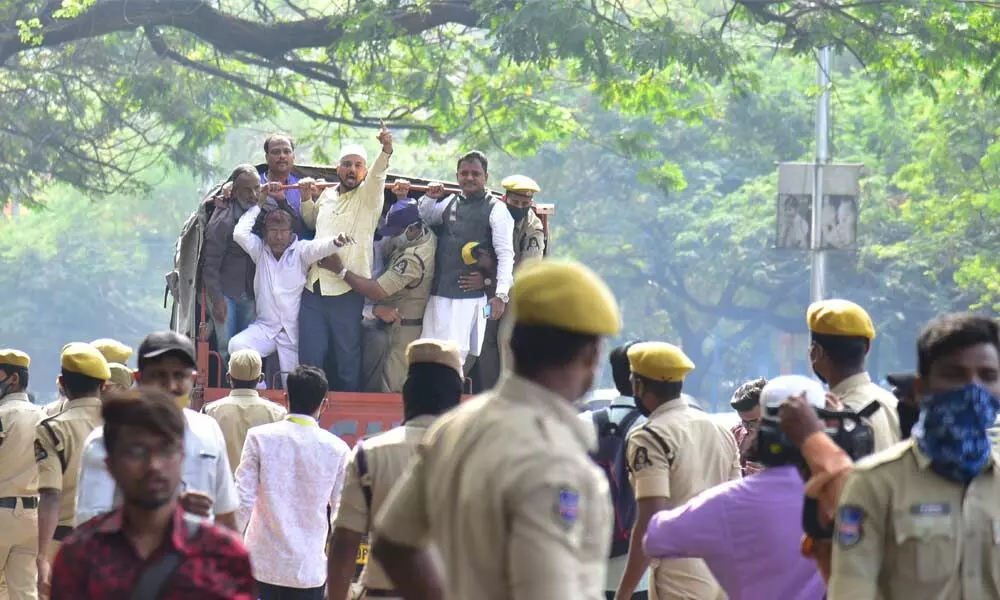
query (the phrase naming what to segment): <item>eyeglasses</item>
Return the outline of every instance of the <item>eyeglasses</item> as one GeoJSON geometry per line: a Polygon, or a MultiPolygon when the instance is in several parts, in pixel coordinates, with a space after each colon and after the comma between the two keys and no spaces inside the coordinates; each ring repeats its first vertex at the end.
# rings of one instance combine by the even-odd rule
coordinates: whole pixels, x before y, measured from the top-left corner
{"type": "Polygon", "coordinates": [[[122,458],[131,462],[140,462],[148,465],[153,457],[165,461],[170,461],[175,459],[182,454],[182,447],[176,444],[171,444],[154,449],[142,444],[132,444],[123,447],[121,451],[122,458]]]}

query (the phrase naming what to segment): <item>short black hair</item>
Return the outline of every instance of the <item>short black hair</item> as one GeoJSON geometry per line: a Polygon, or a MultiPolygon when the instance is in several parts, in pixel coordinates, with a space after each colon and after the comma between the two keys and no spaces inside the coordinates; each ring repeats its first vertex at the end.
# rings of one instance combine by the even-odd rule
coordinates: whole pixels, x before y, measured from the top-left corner
{"type": "Polygon", "coordinates": [[[486,156],[483,152],[477,150],[473,150],[461,156],[457,161],[456,170],[460,169],[462,163],[473,161],[479,162],[483,169],[484,173],[488,173],[488,160],[486,156]]]}
{"type": "Polygon", "coordinates": [[[104,380],[91,377],[75,372],[66,371],[64,368],[61,372],[61,383],[67,398],[72,399],[98,395],[104,380]]]}
{"type": "Polygon", "coordinates": [[[328,389],[328,381],[323,370],[313,366],[305,365],[299,365],[288,375],[286,385],[290,413],[309,415],[313,414],[319,408],[326,396],[328,389]]]}
{"type": "Polygon", "coordinates": [[[20,388],[25,390],[28,388],[29,378],[29,371],[25,368],[13,365],[0,365],[0,372],[3,372],[7,377],[17,374],[19,377],[20,388]]]}
{"type": "Polygon", "coordinates": [[[868,339],[863,337],[822,334],[813,332],[811,336],[812,341],[821,347],[837,367],[848,369],[862,367],[866,356],[870,348],[870,343],[868,339]]]}
{"type": "Polygon", "coordinates": [[[598,343],[599,337],[592,335],[576,333],[553,327],[534,325],[515,324],[511,335],[510,344],[516,372],[522,376],[532,377],[547,369],[563,367],[575,360],[586,346],[598,343]]]}
{"type": "Polygon", "coordinates": [[[149,386],[108,393],[103,399],[102,408],[104,445],[109,455],[113,453],[116,447],[122,427],[129,426],[140,428],[161,437],[169,442],[182,442],[185,434],[185,420],[182,410],[176,403],[174,398],[158,389],[149,386]]]}
{"type": "Polygon", "coordinates": [[[654,380],[638,374],[632,374],[635,379],[642,382],[646,390],[653,394],[656,398],[664,402],[674,400],[682,396],[683,382],[679,381],[675,382],[654,380]]]}
{"type": "Polygon", "coordinates": [[[289,135],[284,133],[277,132],[269,135],[265,140],[263,146],[265,153],[269,152],[269,148],[271,143],[279,139],[287,139],[293,151],[294,151],[295,147],[295,142],[293,138],[289,135]]]}
{"type": "Polygon", "coordinates": [[[993,345],[1000,353],[1000,330],[995,320],[989,317],[972,313],[953,313],[940,316],[929,322],[920,332],[917,343],[917,351],[918,373],[923,377],[929,376],[933,362],[942,357],[958,350],[981,344],[993,345]]]}
{"type": "Polygon", "coordinates": [[[407,376],[402,391],[404,410],[404,422],[425,415],[440,415],[458,405],[461,400],[463,379],[453,367],[435,363],[414,363],[409,366],[407,376]]]}
{"type": "Polygon", "coordinates": [[[630,363],[627,355],[628,349],[639,341],[630,341],[611,350],[609,357],[609,362],[611,367],[612,377],[616,388],[621,396],[632,397],[633,393],[630,377],[631,371],[630,363]]]}
{"type": "Polygon", "coordinates": [[[733,394],[730,404],[733,409],[739,412],[743,412],[751,410],[760,403],[760,396],[767,383],[767,378],[761,377],[756,379],[748,381],[739,386],[733,394]]]}

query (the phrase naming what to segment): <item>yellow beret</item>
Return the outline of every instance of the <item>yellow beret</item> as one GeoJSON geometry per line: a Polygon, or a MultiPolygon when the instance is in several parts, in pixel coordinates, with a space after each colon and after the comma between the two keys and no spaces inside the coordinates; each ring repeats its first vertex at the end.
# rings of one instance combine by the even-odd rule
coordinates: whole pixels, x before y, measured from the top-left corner
{"type": "Polygon", "coordinates": [[[96,379],[107,381],[111,376],[107,360],[94,346],[86,343],[76,342],[65,345],[61,353],[60,359],[62,371],[77,373],[96,379]]]}
{"type": "Polygon", "coordinates": [[[575,261],[554,259],[537,259],[524,262],[515,275],[510,299],[511,309],[516,324],[547,326],[581,334],[601,336],[613,336],[618,334],[621,328],[621,318],[618,305],[611,291],[603,280],[589,268],[575,261]]]}
{"type": "Polygon", "coordinates": [[[440,364],[454,369],[463,378],[463,369],[458,346],[453,342],[426,338],[416,340],[408,345],[406,349],[406,359],[408,367],[420,363],[429,363],[440,364]]]}
{"type": "Polygon", "coordinates": [[[630,369],[633,373],[655,381],[678,382],[683,381],[686,374],[695,369],[695,365],[687,355],[677,346],[663,342],[645,342],[632,345],[627,352],[630,365],[630,369]]]}
{"type": "Polygon", "coordinates": [[[113,362],[109,364],[110,376],[109,381],[125,388],[131,388],[133,381],[133,371],[125,365],[120,363],[113,362]]]}
{"type": "Polygon", "coordinates": [[[229,374],[232,379],[242,381],[254,381],[258,380],[262,372],[262,357],[256,350],[250,349],[242,349],[231,354],[229,361],[229,374]]]}
{"type": "Polygon", "coordinates": [[[0,349],[0,365],[7,365],[27,369],[30,365],[30,359],[29,355],[21,351],[13,349],[0,349]]]}
{"type": "Polygon", "coordinates": [[[473,265],[477,263],[477,259],[473,251],[479,246],[478,242],[472,241],[474,242],[469,242],[462,247],[462,256],[463,262],[467,265],[473,265]]]}
{"type": "Polygon", "coordinates": [[[522,175],[512,175],[503,179],[501,183],[502,187],[509,191],[520,192],[540,192],[540,186],[532,178],[522,175]]]}
{"type": "Polygon", "coordinates": [[[116,340],[108,338],[101,338],[90,343],[105,357],[109,363],[118,363],[125,364],[132,355],[133,349],[116,340]]]}
{"type": "Polygon", "coordinates": [[[869,315],[862,307],[850,301],[839,299],[818,301],[810,305],[807,312],[807,323],[810,331],[820,334],[856,337],[862,337],[872,341],[875,337],[875,328],[869,315]]]}

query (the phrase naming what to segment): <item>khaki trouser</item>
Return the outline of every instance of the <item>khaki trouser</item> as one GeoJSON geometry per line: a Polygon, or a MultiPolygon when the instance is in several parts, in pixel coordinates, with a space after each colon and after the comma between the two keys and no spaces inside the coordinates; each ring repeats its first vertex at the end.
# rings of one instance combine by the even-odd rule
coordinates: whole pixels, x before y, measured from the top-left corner
{"type": "Polygon", "coordinates": [[[408,345],[419,338],[422,326],[396,324],[388,326],[382,326],[365,322],[362,332],[362,384],[365,392],[384,393],[401,393],[407,374],[407,368],[405,352],[408,345]]]}
{"type": "Polygon", "coordinates": [[[36,559],[38,550],[37,509],[24,509],[19,503],[16,509],[0,508],[0,568],[6,583],[5,588],[0,588],[0,600],[37,600],[37,580],[36,559]]]}

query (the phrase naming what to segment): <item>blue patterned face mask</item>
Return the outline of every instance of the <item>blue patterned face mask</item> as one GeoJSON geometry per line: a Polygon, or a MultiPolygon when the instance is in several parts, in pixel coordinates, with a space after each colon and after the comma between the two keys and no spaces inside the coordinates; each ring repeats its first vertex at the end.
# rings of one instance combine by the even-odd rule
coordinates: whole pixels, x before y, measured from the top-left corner
{"type": "Polygon", "coordinates": [[[912,437],[916,440],[919,447],[931,460],[932,469],[941,476],[966,484],[983,471],[990,461],[991,444],[987,431],[995,422],[1000,406],[1000,401],[986,388],[978,384],[970,384],[963,387],[932,395],[926,398],[920,412],[920,417],[912,432],[912,437]]]}

